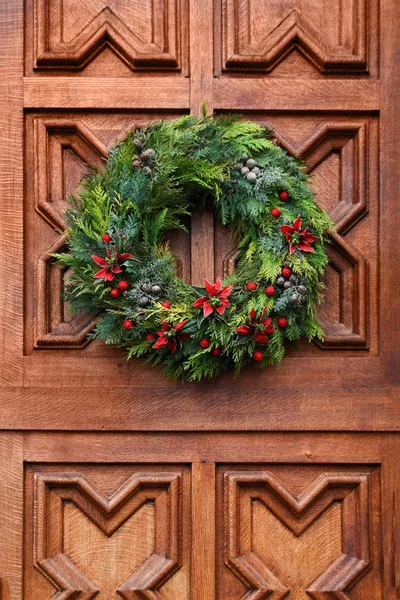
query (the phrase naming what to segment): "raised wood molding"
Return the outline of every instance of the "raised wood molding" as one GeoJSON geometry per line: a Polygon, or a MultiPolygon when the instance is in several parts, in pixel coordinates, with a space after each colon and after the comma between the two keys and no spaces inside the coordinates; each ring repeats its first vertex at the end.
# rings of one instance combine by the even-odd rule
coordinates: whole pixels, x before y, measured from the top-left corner
{"type": "Polygon", "coordinates": [[[39,119],[34,119],[35,170],[35,209],[56,231],[63,230],[65,226],[64,222],[65,212],[68,206],[65,197],[69,190],[64,190],[63,156],[64,149],[71,150],[84,165],[101,167],[107,154],[107,148],[82,121],[62,118],[52,119],[39,119]]]}
{"type": "Polygon", "coordinates": [[[132,600],[140,596],[144,598],[162,598],[157,590],[164,583],[181,567],[181,473],[136,473],[129,478],[109,497],[98,490],[84,473],[48,472],[39,470],[33,473],[33,566],[56,587],[60,598],[78,597],[90,599],[101,591],[78,567],[64,552],[64,540],[63,513],[65,503],[72,503],[81,511],[108,537],[112,537],[114,533],[146,503],[154,504],[155,526],[156,530],[153,552],[126,580],[120,583],[117,593],[126,600],[132,600]]]}
{"type": "Polygon", "coordinates": [[[38,258],[36,273],[36,293],[35,330],[34,344],[36,348],[81,348],[89,343],[88,334],[96,324],[96,316],[81,313],[65,320],[65,304],[63,300],[64,287],[67,269],[59,265],[52,254],[64,251],[66,239],[63,234],[56,241],[53,246],[38,258]]]}
{"type": "Polygon", "coordinates": [[[291,2],[290,5],[273,4],[260,1],[254,2],[250,0],[222,0],[222,69],[227,70],[255,69],[270,72],[296,47],[320,73],[368,73],[367,58],[368,0],[351,0],[343,5],[337,17],[326,18],[327,5],[323,2],[315,4],[306,10],[301,2],[291,2]],[[337,37],[333,34],[332,28],[336,26],[339,30],[337,37]],[[264,27],[260,31],[260,21],[264,27]]]}
{"type": "Polygon", "coordinates": [[[345,473],[323,472],[300,492],[293,495],[274,473],[258,468],[256,472],[227,470],[224,476],[224,503],[226,508],[225,527],[225,563],[249,589],[241,600],[262,600],[269,597],[279,600],[285,598],[292,590],[273,573],[253,549],[252,534],[253,502],[258,500],[298,538],[335,503],[341,503],[341,518],[342,552],[330,566],[312,582],[307,585],[306,593],[316,600],[324,600],[333,597],[351,600],[350,589],[370,570],[372,557],[372,541],[371,537],[372,517],[370,472],[351,470],[345,473]]]}
{"type": "Polygon", "coordinates": [[[83,69],[106,46],[110,46],[120,59],[133,69],[142,67],[149,68],[179,69],[181,62],[181,36],[178,28],[184,23],[184,17],[181,13],[179,0],[156,0],[139,10],[139,4],[129,6],[129,3],[119,7],[111,0],[97,5],[100,10],[90,10],[94,5],[75,5],[68,0],[34,0],[34,69],[83,69]],[[67,12],[75,26],[73,39],[64,38],[68,32],[67,12]],[[144,31],[144,19],[150,22],[144,31]],[[75,14],[73,21],[71,13],[75,14]]]}

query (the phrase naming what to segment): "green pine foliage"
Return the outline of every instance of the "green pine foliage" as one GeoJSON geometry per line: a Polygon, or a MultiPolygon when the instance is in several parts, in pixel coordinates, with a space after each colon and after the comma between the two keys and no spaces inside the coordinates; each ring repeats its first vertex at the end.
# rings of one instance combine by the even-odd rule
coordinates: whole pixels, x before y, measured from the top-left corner
{"type": "Polygon", "coordinates": [[[238,374],[248,364],[258,360],[261,367],[280,362],[285,353],[285,344],[301,337],[322,339],[322,332],[316,319],[316,309],[323,288],[321,280],[327,261],[324,245],[333,223],[317,205],[301,164],[273,142],[271,132],[236,115],[219,117],[208,116],[205,104],[202,117],[184,116],[172,122],[162,121],[129,133],[112,148],[102,173],[94,171],[83,179],[77,197],[71,198],[68,213],[68,253],[56,255],[60,262],[73,270],[64,295],[72,310],[99,313],[99,320],[91,336],[125,349],[127,357],[143,357],[155,364],[163,364],[167,376],[190,381],[211,378],[231,368],[238,374]],[[234,286],[222,298],[209,296],[209,290],[189,286],[175,275],[173,257],[164,238],[167,231],[184,228],[192,209],[212,205],[222,223],[227,225],[238,245],[239,253],[236,271],[224,280],[223,286],[234,286]],[[298,247],[305,227],[316,238],[310,243],[312,253],[298,247]],[[300,217],[301,227],[288,242],[280,226],[292,225],[300,217]],[[192,305],[204,296],[214,310],[206,317],[201,306],[192,305]],[[284,189],[289,197],[283,202],[279,195],[284,189]],[[273,295],[265,293],[267,286],[274,286],[273,295]],[[256,283],[256,289],[247,289],[248,282],[256,283]],[[246,334],[235,331],[245,325],[246,334]],[[279,209],[279,216],[271,214],[272,209],[279,209]]]}

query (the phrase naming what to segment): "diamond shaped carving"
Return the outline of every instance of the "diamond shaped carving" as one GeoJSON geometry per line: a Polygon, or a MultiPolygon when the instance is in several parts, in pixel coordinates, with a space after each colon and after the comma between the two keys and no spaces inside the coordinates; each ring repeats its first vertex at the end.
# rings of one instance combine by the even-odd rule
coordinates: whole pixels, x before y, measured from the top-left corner
{"type": "Polygon", "coordinates": [[[50,249],[40,256],[37,262],[36,283],[35,339],[35,348],[81,348],[89,343],[87,335],[95,325],[96,321],[95,315],[87,315],[82,313],[69,317],[63,298],[65,279],[68,274],[66,268],[58,264],[56,259],[51,254],[65,251],[65,236],[60,236],[50,249]]]}
{"type": "Polygon", "coordinates": [[[180,51],[180,36],[177,24],[181,23],[180,4],[177,0],[148,0],[121,3],[116,0],[103,0],[79,3],[72,0],[35,0],[35,52],[34,69],[57,69],[64,68],[76,70],[82,69],[100,53],[106,46],[110,47],[117,56],[132,69],[147,67],[178,70],[180,51]]]}
{"type": "MultiPolygon", "coordinates": [[[[368,201],[366,185],[368,132],[367,123],[351,122],[342,123],[329,122],[319,124],[312,132],[297,145],[290,144],[278,131],[274,131],[274,135],[281,145],[291,154],[306,162],[306,169],[312,180],[318,168],[334,154],[338,157],[339,194],[336,199],[332,199],[331,205],[325,206],[323,198],[319,198],[317,189],[317,200],[328,213],[334,222],[338,233],[345,233],[368,212],[368,201]]],[[[327,181],[327,187],[332,185],[332,181],[327,181]]]]}
{"type": "MultiPolygon", "coordinates": [[[[272,472],[261,470],[256,472],[246,471],[226,472],[224,476],[225,508],[225,564],[248,588],[241,600],[262,600],[267,599],[281,600],[296,592],[288,582],[280,580],[263,558],[255,549],[254,517],[255,503],[261,503],[272,517],[284,525],[296,538],[300,538],[334,506],[340,506],[341,534],[341,547],[337,556],[326,569],[311,582],[305,582],[304,594],[316,600],[335,598],[343,600],[352,600],[351,589],[367,572],[371,565],[371,542],[370,473],[363,471],[322,473],[300,492],[293,494],[272,472]]],[[[299,553],[296,560],[308,559],[299,553]]]]}
{"type": "Polygon", "coordinates": [[[324,291],[324,301],[318,315],[325,334],[325,342],[316,344],[325,349],[345,349],[350,350],[367,349],[369,344],[367,320],[368,274],[367,260],[346,240],[346,234],[362,219],[368,214],[367,177],[367,163],[368,127],[366,122],[342,123],[329,122],[318,124],[311,133],[296,145],[290,144],[278,130],[273,131],[278,142],[291,154],[303,160],[314,184],[317,202],[328,212],[335,224],[336,233],[331,236],[332,243],[326,247],[331,267],[327,271],[325,279],[327,287],[324,291]],[[331,158],[335,159],[333,167],[327,163],[331,158]],[[332,168],[337,170],[332,174],[332,168]],[[322,171],[327,166],[326,172],[322,171]]]}
{"type": "MultiPolygon", "coordinates": [[[[71,598],[89,600],[101,593],[101,589],[81,570],[68,553],[69,541],[65,540],[66,531],[65,522],[67,518],[66,507],[72,505],[82,512],[109,539],[145,505],[153,506],[155,532],[152,553],[131,574],[125,581],[121,581],[114,593],[127,600],[141,598],[151,600],[162,600],[163,596],[159,589],[181,566],[180,520],[181,512],[182,474],[178,472],[148,473],[137,473],[126,479],[113,494],[103,494],[83,473],[53,472],[39,471],[34,474],[34,532],[33,565],[58,591],[54,597],[64,600],[71,598]]],[[[115,557],[109,556],[106,560],[113,561],[115,557]]],[[[93,552],[93,561],[98,556],[93,552]]],[[[87,552],[95,550],[88,547],[87,552]]]]}
{"type": "Polygon", "coordinates": [[[367,265],[365,259],[342,237],[337,234],[331,234],[332,244],[328,244],[326,248],[330,263],[330,270],[328,269],[325,276],[326,287],[323,302],[318,312],[319,321],[324,331],[325,339],[323,343],[316,341],[317,345],[324,349],[364,349],[368,348],[367,313],[367,265]],[[336,286],[334,280],[336,275],[337,281],[336,286]]]}
{"type": "Polygon", "coordinates": [[[67,206],[65,199],[66,195],[75,188],[81,177],[87,171],[89,166],[101,167],[107,152],[107,148],[88,128],[83,122],[64,119],[45,120],[35,119],[35,158],[36,162],[35,175],[35,209],[56,231],[64,229],[64,217],[67,206]]]}
{"type": "Polygon", "coordinates": [[[300,1],[271,3],[266,0],[222,0],[222,13],[223,67],[228,70],[254,69],[270,72],[295,48],[321,73],[368,72],[367,59],[367,40],[368,18],[366,0],[350,0],[346,4],[321,1],[317,4],[300,1]]]}

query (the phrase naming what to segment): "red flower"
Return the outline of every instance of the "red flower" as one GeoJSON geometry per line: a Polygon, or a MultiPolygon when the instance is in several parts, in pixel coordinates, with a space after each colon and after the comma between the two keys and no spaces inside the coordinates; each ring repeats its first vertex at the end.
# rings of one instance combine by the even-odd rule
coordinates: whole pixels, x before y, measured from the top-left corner
{"type": "Polygon", "coordinates": [[[302,251],[306,252],[310,252],[314,253],[314,249],[309,245],[319,238],[308,232],[308,227],[301,231],[302,222],[300,216],[300,214],[294,222],[292,226],[287,225],[283,225],[280,227],[281,231],[285,237],[289,245],[290,254],[294,254],[295,248],[297,248],[302,251]]]}
{"type": "Polygon", "coordinates": [[[180,322],[173,326],[170,325],[161,319],[162,329],[156,333],[158,333],[159,338],[156,342],[152,347],[156,349],[168,347],[172,354],[177,350],[177,338],[182,340],[191,338],[189,334],[178,333],[184,326],[189,320],[185,320],[180,322]]]}
{"type": "Polygon", "coordinates": [[[203,308],[204,317],[207,317],[215,311],[221,315],[225,312],[225,309],[230,306],[227,298],[231,293],[233,289],[234,285],[226,286],[222,286],[222,282],[220,277],[218,277],[213,285],[206,280],[205,281],[205,288],[208,294],[208,296],[201,297],[191,305],[195,307],[203,308]]]}
{"type": "Polygon", "coordinates": [[[106,281],[111,281],[114,279],[115,275],[121,273],[122,269],[119,263],[133,257],[130,253],[119,254],[117,253],[116,246],[114,246],[114,254],[112,257],[107,247],[105,250],[107,258],[103,258],[92,254],[92,258],[99,266],[103,267],[94,275],[94,278],[102,278],[106,281]]]}
{"type": "Polygon", "coordinates": [[[264,317],[266,310],[265,306],[259,317],[256,319],[256,313],[254,308],[250,311],[248,325],[245,325],[235,328],[236,332],[242,335],[252,335],[254,341],[260,343],[264,344],[268,344],[267,334],[273,333],[276,329],[271,325],[272,319],[268,317],[264,317]]]}

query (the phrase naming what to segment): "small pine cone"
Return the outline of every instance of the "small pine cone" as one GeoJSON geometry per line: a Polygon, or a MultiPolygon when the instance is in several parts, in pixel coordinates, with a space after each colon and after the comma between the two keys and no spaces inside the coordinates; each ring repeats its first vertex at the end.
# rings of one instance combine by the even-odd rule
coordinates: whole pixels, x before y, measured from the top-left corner
{"type": "Polygon", "coordinates": [[[258,176],[260,173],[260,168],[257,166],[255,166],[252,170],[252,172],[256,174],[258,176]]]}
{"type": "Polygon", "coordinates": [[[250,170],[249,169],[248,167],[243,167],[241,170],[241,174],[244,176],[248,174],[250,170]]]}
{"type": "Polygon", "coordinates": [[[279,277],[276,281],[276,285],[279,287],[283,287],[285,283],[285,281],[286,281],[284,277],[279,277]]]}
{"type": "Polygon", "coordinates": [[[300,298],[299,294],[295,293],[291,295],[290,299],[290,303],[293,304],[297,304],[299,302],[300,298]]]}
{"type": "Polygon", "coordinates": [[[141,160],[140,162],[139,158],[137,158],[132,161],[132,168],[139,168],[141,165],[141,160]]]}
{"type": "Polygon", "coordinates": [[[296,284],[297,282],[297,276],[295,274],[291,274],[293,275],[290,275],[289,280],[291,283],[296,284]]]}
{"type": "Polygon", "coordinates": [[[149,160],[151,158],[155,155],[155,153],[154,149],[150,148],[141,153],[140,158],[145,161],[149,160]]]}
{"type": "Polygon", "coordinates": [[[288,289],[288,288],[292,287],[292,283],[289,281],[285,281],[283,285],[284,289],[288,289]]]}
{"type": "Polygon", "coordinates": [[[146,284],[141,287],[142,291],[148,294],[152,292],[152,286],[150,284],[146,284]]]}
{"type": "Polygon", "coordinates": [[[161,286],[157,285],[153,285],[151,288],[152,293],[157,294],[161,293],[162,289],[161,286]]]}
{"type": "Polygon", "coordinates": [[[246,166],[250,169],[252,169],[257,166],[257,164],[255,160],[250,158],[246,162],[246,166]]]}
{"type": "Polygon", "coordinates": [[[146,307],[149,303],[150,301],[148,297],[146,296],[142,296],[139,300],[139,306],[142,307],[146,307]]]}
{"type": "Polygon", "coordinates": [[[152,172],[152,169],[150,167],[146,166],[143,169],[143,171],[149,174],[153,173],[152,172]]]}
{"type": "Polygon", "coordinates": [[[247,181],[248,181],[252,183],[256,181],[257,177],[257,175],[252,171],[250,171],[246,176],[247,181]]]}
{"type": "Polygon", "coordinates": [[[303,285],[298,286],[298,290],[301,294],[305,294],[307,292],[307,288],[303,285]]]}

